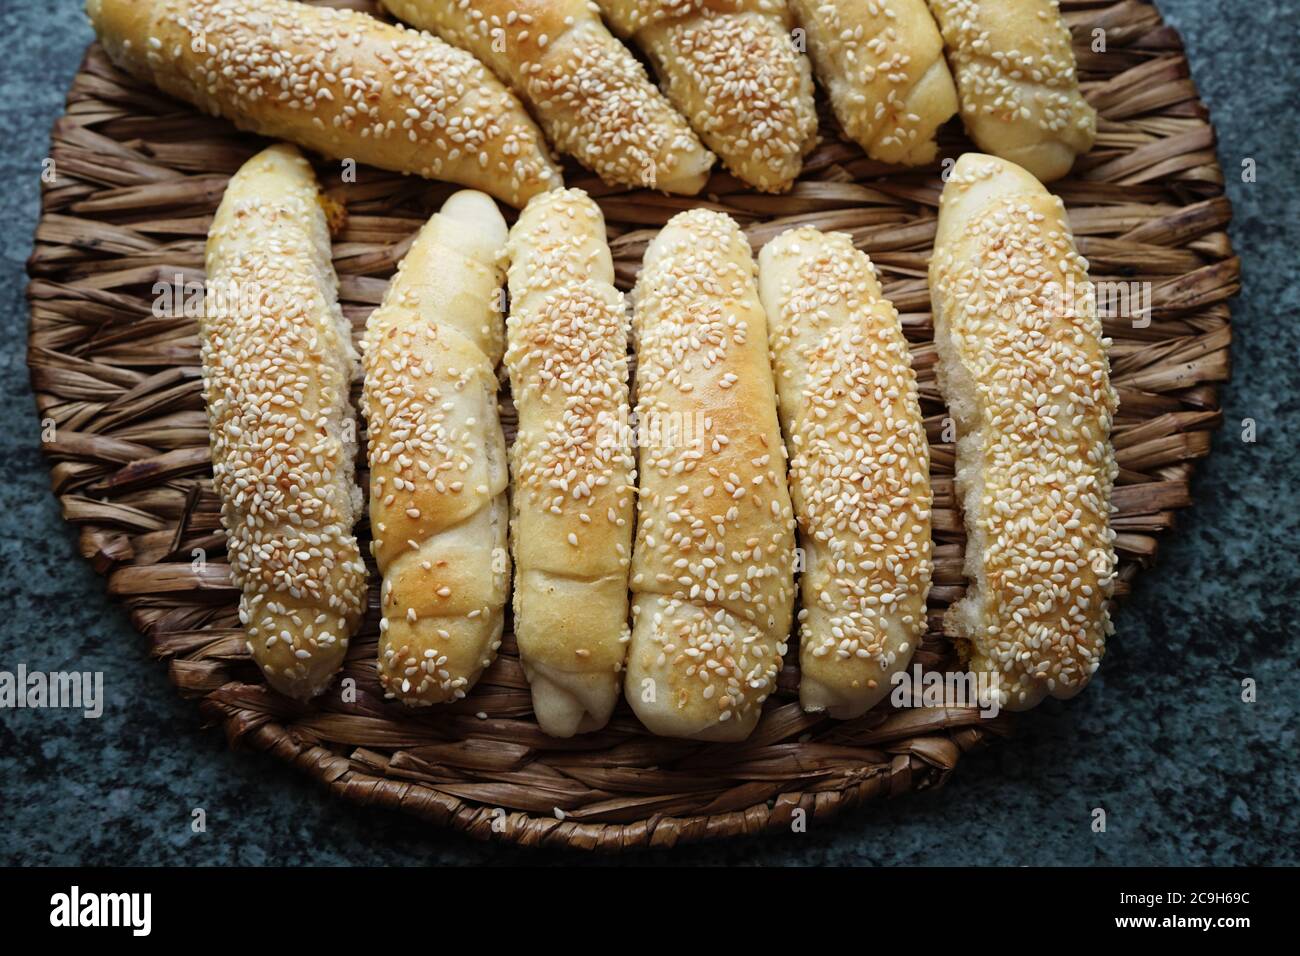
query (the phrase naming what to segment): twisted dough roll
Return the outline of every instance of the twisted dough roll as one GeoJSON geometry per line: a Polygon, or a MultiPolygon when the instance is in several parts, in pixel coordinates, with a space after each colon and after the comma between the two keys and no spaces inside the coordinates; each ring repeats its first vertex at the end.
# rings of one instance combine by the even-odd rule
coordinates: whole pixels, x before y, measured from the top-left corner
{"type": "Polygon", "coordinates": [[[746,237],[726,214],[695,210],[674,216],[649,246],[634,294],[638,364],[636,382],[639,441],[638,521],[632,566],[633,625],[625,693],[638,717],[655,734],[719,741],[744,740],[758,722],[763,701],[774,689],[792,622],[794,526],[767,344],[766,320],[757,295],[754,263],[746,237]]]}
{"type": "Polygon", "coordinates": [[[1096,135],[1096,113],[1079,92],[1070,32],[1063,21],[1056,0],[928,0],[940,26],[957,86],[963,121],[970,136],[981,149],[1022,166],[1044,183],[1067,175],[1077,156],[1090,151],[1096,135]]]}
{"type": "Polygon", "coordinates": [[[379,307],[370,315],[365,334],[363,409],[369,424],[370,510],[374,555],[382,575],[379,677],[387,693],[410,705],[424,705],[462,699],[492,661],[500,643],[509,588],[507,472],[504,438],[498,415],[496,367],[502,355],[504,339],[500,297],[507,228],[495,204],[483,193],[461,190],[419,232],[379,307]]]}
{"type": "Polygon", "coordinates": [[[784,0],[596,0],[616,32],[635,41],[651,59],[668,96],[735,176],[757,189],[776,193],[788,189],[800,172],[804,156],[815,146],[817,129],[811,74],[807,59],[793,48],[791,15],[784,0]]]}
{"type": "Polygon", "coordinates": [[[800,695],[803,708],[846,720],[861,715],[890,693],[892,675],[905,670],[926,628],[926,600],[931,577],[929,450],[907,344],[894,306],[883,295],[867,255],[855,249],[849,236],[808,227],[786,232],[766,244],[759,257],[761,298],[769,319],[771,350],[782,424],[790,455],[790,486],[805,559],[800,582],[800,695]]]}
{"type": "Polygon", "coordinates": [[[1002,705],[1013,710],[1030,709],[1048,695],[1068,698],[1083,688],[1099,665],[1110,628],[1107,606],[1115,577],[1114,532],[1109,528],[1110,496],[1117,469],[1108,436],[1118,399],[1110,385],[1106,347],[1085,260],[1075,250],[1063,204],[1027,172],[1002,159],[971,153],[961,157],[943,191],[934,256],[930,266],[939,384],[957,425],[956,487],[965,512],[967,595],[949,610],[945,624],[974,671],[997,675],[1002,705]]]}
{"type": "Polygon", "coordinates": [[[874,159],[889,163],[917,165],[931,162],[937,154],[936,130],[957,112],[957,94],[943,54],[943,41],[924,0],[789,0],[798,23],[806,31],[809,54],[842,129],[874,159]]]}
{"type": "Polygon", "coordinates": [[[312,169],[293,146],[278,145],[253,156],[232,178],[211,225],[206,246],[207,305],[200,327],[205,394],[210,425],[214,483],[221,505],[233,582],[241,589],[240,614],[251,654],[274,689],[303,701],[325,690],[340,666],[366,606],[366,570],[352,529],[363,502],[354,478],[355,420],[347,395],[356,363],[349,326],[338,305],[328,229],[312,169]]]}
{"type": "Polygon", "coordinates": [[[695,195],[704,186],[714,159],[687,124],[647,76],[645,70],[627,48],[611,34],[586,0],[386,0],[383,4],[397,16],[477,55],[530,106],[553,144],[610,183],[695,195]]]}
{"type": "Polygon", "coordinates": [[[582,191],[570,190],[545,194],[532,200],[510,233],[508,348],[505,357],[520,425],[511,452],[513,485],[511,542],[515,558],[514,629],[539,725],[548,734],[563,737],[604,727],[617,701],[628,640],[628,574],[634,513],[635,469],[624,431],[630,417],[628,391],[628,323],[622,296],[614,287],[614,271],[600,208],[582,191]]]}
{"type": "Polygon", "coordinates": [[[548,156],[545,140],[516,99],[474,57],[427,34],[389,25],[363,13],[279,0],[87,0],[87,12],[108,55],[117,66],[208,113],[226,117],[241,129],[298,143],[324,155],[479,188],[520,207],[532,196],[560,184],[560,174],[548,156]]]}

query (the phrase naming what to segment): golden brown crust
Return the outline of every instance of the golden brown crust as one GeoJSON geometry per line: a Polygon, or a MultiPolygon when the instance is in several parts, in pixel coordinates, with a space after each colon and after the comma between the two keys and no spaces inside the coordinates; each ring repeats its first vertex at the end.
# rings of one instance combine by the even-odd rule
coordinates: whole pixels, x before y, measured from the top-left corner
{"type": "Polygon", "coordinates": [[[616,289],[601,209],[582,191],[568,190],[541,195],[530,203],[510,233],[508,348],[506,357],[519,424],[512,450],[512,547],[516,562],[514,629],[541,729],[557,737],[604,727],[616,702],[629,638],[627,577],[630,562],[635,490],[634,460],[626,438],[630,414],[628,388],[628,321],[622,296],[616,289]]]}
{"type": "Polygon", "coordinates": [[[940,385],[956,423],[958,435],[956,483],[967,523],[966,574],[971,580],[967,595],[949,610],[945,626],[958,640],[973,670],[999,676],[1002,706],[1027,710],[1049,695],[1064,698],[1079,692],[1099,665],[1110,628],[1107,605],[1115,578],[1114,532],[1109,527],[1110,495],[1117,469],[1108,436],[1118,399],[1110,385],[1106,347],[1085,260],[1076,252],[1062,203],[1026,171],[1004,160],[971,152],[959,160],[943,192],[934,256],[930,268],[940,385]]]}
{"type": "Polygon", "coordinates": [[[611,34],[586,0],[386,0],[384,5],[397,16],[475,54],[520,96],[533,112],[556,148],[575,157],[608,183],[651,188],[688,195],[700,192],[714,159],[626,47],[611,34]]]}
{"type": "Polygon", "coordinates": [[[804,228],[786,232],[766,244],[760,255],[760,292],[770,327],[770,343],[782,423],[790,456],[789,481],[803,549],[800,624],[801,702],[806,710],[825,710],[840,720],[860,716],[890,693],[892,676],[905,670],[926,629],[926,600],[931,578],[929,451],[908,349],[895,308],[882,293],[868,257],[854,248],[850,236],[804,228]]]}
{"type": "Polygon", "coordinates": [[[795,50],[791,32],[794,23],[784,0],[597,0],[618,34],[632,38],[650,58],[669,98],[734,175],[757,189],[777,193],[789,188],[801,170],[803,158],[816,144],[817,124],[810,67],[806,57],[795,50]]]}
{"type": "Polygon", "coordinates": [[[280,145],[253,156],[232,178],[209,231],[206,254],[208,296],[201,331],[205,391],[211,432],[214,486],[220,498],[232,579],[241,590],[240,614],[251,653],[272,686],[288,696],[305,700],[325,690],[339,667],[365,608],[366,572],[352,529],[362,501],[354,480],[355,420],[347,397],[355,362],[349,328],[339,308],[326,222],[312,168],[292,146],[280,145]]]}
{"type": "Polygon", "coordinates": [[[809,54],[842,129],[876,161],[914,165],[930,163],[937,153],[936,130],[957,112],[957,94],[943,54],[943,41],[924,0],[789,0],[798,24],[805,30],[809,54]]]}
{"type": "Polygon", "coordinates": [[[939,23],[958,90],[962,119],[970,136],[981,149],[1018,164],[1046,183],[1068,174],[1077,156],[1091,150],[1096,133],[1096,113],[1079,92],[1070,33],[1062,18],[1056,0],[928,0],[939,23]]]}
{"type": "Polygon", "coordinates": [[[370,512],[374,554],[382,575],[379,677],[388,694],[414,706],[462,699],[493,659],[500,642],[509,587],[505,445],[498,414],[495,364],[502,338],[499,300],[506,226],[493,201],[482,193],[463,191],[453,195],[419,233],[380,305],[366,323],[363,407],[369,426],[370,512]]]}
{"type": "Polygon", "coordinates": [[[427,34],[387,24],[363,13],[279,0],[88,0],[87,11],[109,56],[118,66],[211,114],[226,117],[242,129],[298,143],[325,155],[480,188],[517,207],[561,181],[540,132],[512,94],[474,57],[427,34]]]}
{"type": "Polygon", "coordinates": [[[763,701],[773,689],[790,630],[793,605],[793,520],[767,347],[766,319],[758,299],[753,258],[743,234],[727,215],[696,209],[673,218],[648,248],[636,289],[633,325],[637,348],[636,405],[640,432],[638,520],[632,567],[633,628],[625,693],[641,721],[657,734],[717,740],[743,740],[757,723],[763,701]]]}

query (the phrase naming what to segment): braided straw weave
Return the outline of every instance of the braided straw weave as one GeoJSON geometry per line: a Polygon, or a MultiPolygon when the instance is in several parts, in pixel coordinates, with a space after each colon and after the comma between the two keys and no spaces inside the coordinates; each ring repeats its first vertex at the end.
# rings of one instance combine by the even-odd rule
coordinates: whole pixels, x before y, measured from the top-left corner
{"type": "MultiPolygon", "coordinates": [[[[202,283],[204,235],[229,177],[262,143],[128,79],[91,46],[51,135],[56,177],[46,185],[30,270],[30,375],[63,516],[79,530],[80,550],[106,577],[180,690],[225,728],[229,739],[295,764],[347,799],[406,811],[483,838],[600,849],[653,846],[788,827],[798,811],[820,820],[870,799],[943,784],[964,753],[1009,730],[1006,715],[990,721],[965,708],[880,709],[844,724],[802,713],[797,702],[797,649],[792,647],[776,693],[753,737],[742,745],[710,745],[653,738],[622,704],[605,731],[561,742],[543,736],[531,716],[529,695],[512,639],[466,701],[418,713],[384,701],[375,676],[378,577],[372,574],[369,614],[343,671],[356,682],[355,702],[334,691],[305,707],[269,692],[244,649],[212,485],[194,312],[155,310],[155,283],[202,283]]],[[[1198,99],[1179,37],[1150,3],[1064,0],[1086,96],[1100,113],[1098,143],[1070,178],[1057,183],[1094,279],[1150,282],[1152,317],[1146,328],[1128,318],[1107,321],[1115,386],[1122,398],[1113,438],[1121,470],[1114,498],[1122,596],[1179,509],[1190,505],[1189,480],[1220,419],[1215,386],[1229,375],[1229,298],[1238,290],[1239,272],[1225,229],[1230,217],[1207,111],[1198,99]],[[1106,53],[1091,50],[1096,28],[1105,28],[1106,53]]],[[[823,104],[822,140],[792,194],[759,196],[719,173],[700,200],[612,190],[577,168],[566,169],[568,181],[598,196],[607,218],[620,286],[630,288],[648,239],[674,213],[700,203],[727,211],[743,225],[756,247],[796,222],[849,232],[874,261],[911,342],[932,449],[936,550],[929,632],[915,659],[929,670],[952,666],[951,646],[940,632],[940,614],[962,591],[962,525],[952,489],[953,447],[941,441],[944,408],[936,391],[926,272],[941,185],[940,165],[904,172],[874,162],[843,140],[823,104]]],[[[321,182],[349,215],[333,246],[344,309],[358,335],[414,232],[452,188],[363,168],[347,183],[337,163],[320,164],[321,182]]],[[[953,158],[969,147],[953,122],[941,138],[941,156],[953,158]]]]}

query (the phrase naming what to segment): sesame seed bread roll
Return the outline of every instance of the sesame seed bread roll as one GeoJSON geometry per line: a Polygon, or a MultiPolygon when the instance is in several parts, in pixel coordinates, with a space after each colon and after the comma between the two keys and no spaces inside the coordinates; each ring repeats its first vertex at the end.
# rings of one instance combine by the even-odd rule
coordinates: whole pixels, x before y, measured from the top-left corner
{"type": "Polygon", "coordinates": [[[587,0],[382,0],[394,15],[476,55],[528,105],[551,141],[561,151],[573,156],[607,183],[650,188],[686,195],[696,195],[706,182],[714,159],[685,121],[647,76],[644,67],[608,29],[587,0]]]}
{"type": "Polygon", "coordinates": [[[795,50],[791,34],[794,25],[785,0],[596,0],[616,33],[635,42],[649,56],[669,99],[685,115],[707,145],[735,176],[756,189],[769,192],[786,191],[801,171],[804,156],[816,145],[817,123],[811,73],[807,58],[795,50]]]}
{"type": "Polygon", "coordinates": [[[510,233],[508,347],[505,355],[519,426],[510,454],[513,484],[511,541],[515,562],[514,631],[541,730],[558,738],[598,729],[606,725],[617,701],[628,644],[628,583],[635,496],[634,458],[623,436],[630,418],[628,379],[628,321],[622,295],[614,288],[614,271],[601,210],[584,192],[571,190],[543,194],[529,203],[510,233]]]}
{"type": "Polygon", "coordinates": [[[252,157],[231,179],[211,225],[206,246],[207,305],[200,326],[204,389],[210,428],[214,486],[219,497],[233,583],[241,589],[240,614],[252,656],[273,688],[290,697],[304,701],[324,691],[339,668],[365,608],[367,574],[353,530],[363,500],[353,474],[357,443],[348,387],[356,366],[349,325],[339,307],[325,214],[311,167],[293,146],[277,145],[252,157]]]}
{"type": "Polygon", "coordinates": [[[842,129],[876,161],[915,166],[932,162],[937,154],[936,130],[958,111],[957,93],[943,53],[943,40],[924,0],[789,0],[798,24],[805,30],[810,58],[842,129]]]}
{"type": "Polygon", "coordinates": [[[926,628],[926,601],[931,579],[931,502],[928,447],[909,350],[894,306],[884,297],[868,256],[855,249],[849,236],[804,228],[788,231],[766,244],[759,257],[760,295],[770,323],[770,346],[782,424],[790,459],[789,483],[805,558],[800,581],[800,697],[803,708],[844,720],[860,716],[890,693],[892,674],[905,671],[926,628]]]}
{"type": "Polygon", "coordinates": [[[122,69],[211,114],[225,117],[241,129],[294,142],[329,157],[479,188],[515,206],[523,206],[532,195],[560,184],[560,174],[549,158],[545,141],[516,98],[473,56],[427,34],[387,24],[363,13],[281,0],[88,0],[86,10],[108,55],[122,69]]]}
{"type": "Polygon", "coordinates": [[[970,137],[981,149],[1022,166],[1044,183],[1068,174],[1077,156],[1089,152],[1096,136],[1096,113],[1079,92],[1071,36],[1054,0],[928,0],[941,30],[958,91],[963,122],[970,137]]]}
{"type": "Polygon", "coordinates": [[[635,291],[633,326],[637,352],[636,396],[639,436],[638,520],[632,570],[633,625],[625,692],[637,716],[655,734],[717,741],[746,739],[759,719],[762,703],[775,687],[793,618],[794,524],[768,350],[766,319],[757,294],[754,263],[746,237],[726,214],[695,210],[675,216],[649,245],[635,291]]]}
{"type": "Polygon", "coordinates": [[[385,693],[415,707],[463,699],[492,661],[501,642],[509,586],[507,468],[504,438],[498,414],[496,369],[504,344],[499,295],[504,272],[505,223],[493,200],[481,192],[456,192],[419,232],[379,306],[369,317],[365,331],[363,409],[369,425],[370,511],[374,557],[383,576],[378,671],[385,693]]]}
{"type": "Polygon", "coordinates": [[[930,280],[938,355],[938,382],[957,427],[956,488],[965,513],[967,596],[950,608],[944,624],[973,671],[997,675],[1002,706],[1015,710],[1030,709],[1047,696],[1070,698],[1086,684],[1099,665],[1110,628],[1107,606],[1115,576],[1114,534],[1109,526],[1110,494],[1118,470],[1108,436],[1118,399],[1110,384],[1106,347],[1085,260],[1076,252],[1063,204],[1025,170],[998,158],[972,153],[960,157],[943,191],[930,280]]]}

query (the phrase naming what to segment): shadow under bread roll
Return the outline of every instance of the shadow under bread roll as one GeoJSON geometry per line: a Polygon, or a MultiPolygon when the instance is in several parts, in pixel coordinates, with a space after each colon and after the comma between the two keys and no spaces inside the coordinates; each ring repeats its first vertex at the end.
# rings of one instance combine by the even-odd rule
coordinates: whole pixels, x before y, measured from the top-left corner
{"type": "Polygon", "coordinates": [[[771,352],[781,419],[790,457],[790,487],[805,557],[800,578],[800,697],[803,708],[844,720],[860,716],[890,693],[893,674],[905,671],[927,627],[926,601],[931,579],[931,503],[928,447],[909,350],[895,308],[883,294],[868,256],[854,248],[851,237],[807,227],[786,232],[766,244],[759,255],[760,295],[769,320],[771,352]]]}
{"type": "Polygon", "coordinates": [[[1107,607],[1114,583],[1115,559],[1110,498],[1117,468],[1109,436],[1118,397],[1110,385],[1107,349],[1085,260],[1076,251],[1063,204],[1026,171],[1006,160],[970,152],[959,159],[943,191],[930,277],[940,387],[957,427],[956,488],[965,516],[967,595],[950,608],[944,623],[973,671],[995,677],[1002,707],[1028,710],[1049,695],[1067,699],[1084,687],[1099,665],[1111,627],[1107,607]]]}
{"type": "Polygon", "coordinates": [[[276,145],[250,158],[231,179],[210,227],[206,249],[207,299],[200,330],[205,395],[209,417],[215,493],[220,497],[233,583],[241,589],[240,614],[251,654],[272,688],[303,701],[323,692],[338,670],[364,611],[368,576],[352,529],[363,505],[355,480],[356,426],[348,390],[357,363],[349,325],[339,307],[326,218],[312,168],[293,146],[276,145]]]}
{"type": "Polygon", "coordinates": [[[675,216],[649,245],[635,290],[633,327],[638,361],[635,386],[638,430],[638,518],[632,568],[633,626],[625,692],[637,716],[655,734],[718,741],[743,740],[755,728],[765,698],[773,691],[792,623],[794,524],[768,351],[766,320],[757,294],[754,263],[747,240],[727,214],[695,209],[675,216]]]}

